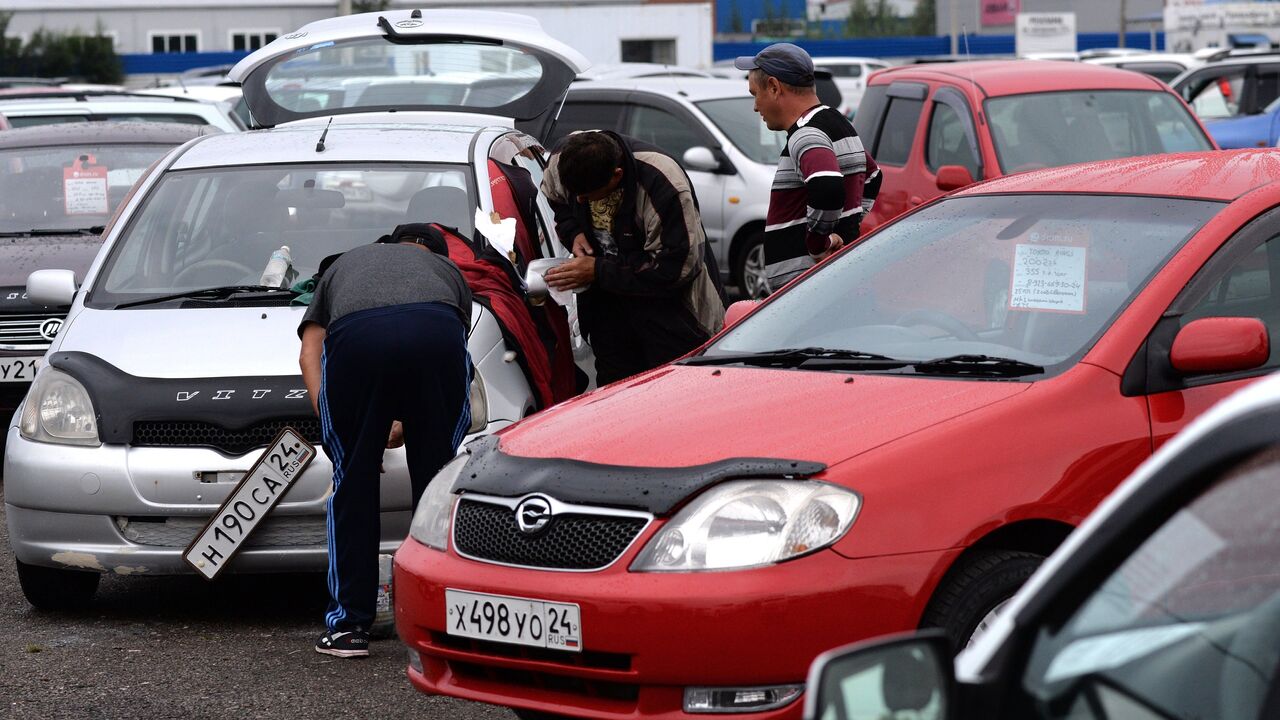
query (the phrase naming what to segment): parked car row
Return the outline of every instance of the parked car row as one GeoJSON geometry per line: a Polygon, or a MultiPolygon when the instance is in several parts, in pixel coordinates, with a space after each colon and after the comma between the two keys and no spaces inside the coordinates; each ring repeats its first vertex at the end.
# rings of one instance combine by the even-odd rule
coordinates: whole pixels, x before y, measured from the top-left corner
{"type": "MultiPolygon", "coordinates": [[[[468,344],[475,366],[469,443],[434,479],[412,513],[403,450],[388,451],[381,483],[381,551],[395,553],[395,610],[410,683],[426,692],[510,706],[522,718],[692,718],[711,713],[772,720],[903,717],[1271,717],[1276,701],[1274,450],[1276,383],[1218,412],[1212,424],[1174,438],[1220,399],[1280,367],[1270,334],[1280,317],[1280,150],[1220,151],[1185,102],[1160,81],[1114,68],[1007,61],[881,69],[870,75],[855,122],[886,178],[868,233],[766,299],[731,306],[723,333],[674,363],[557,404],[546,401],[527,366],[538,358],[503,338],[510,311],[477,302],[468,344]],[[922,628],[933,633],[822,655],[839,645],[922,628]]],[[[0,132],[1,221],[24,239],[68,234],[93,261],[29,274],[24,310],[36,314],[47,344],[0,366],[36,377],[6,429],[5,512],[22,592],[38,608],[84,605],[104,574],[188,574],[182,551],[282,426],[320,435],[297,370],[297,289],[262,285],[272,251],[288,244],[298,275],[402,222],[433,221],[448,229],[460,265],[490,247],[490,213],[515,221],[516,244],[495,261],[522,318],[570,332],[573,309],[524,303],[532,262],[566,256],[540,185],[548,145],[573,129],[608,127],[667,148],[689,169],[721,266],[751,294],[772,166],[784,140],[754,115],[744,81],[677,76],[582,80],[588,61],[523,16],[471,10],[395,10],[316,21],[259,49],[230,70],[257,131],[217,133],[200,126],[78,123],[0,132]],[[86,125],[99,131],[98,144],[78,144],[86,125]]],[[[332,469],[323,449],[235,560],[231,571],[315,570],[326,566],[324,506],[332,469]]]]}

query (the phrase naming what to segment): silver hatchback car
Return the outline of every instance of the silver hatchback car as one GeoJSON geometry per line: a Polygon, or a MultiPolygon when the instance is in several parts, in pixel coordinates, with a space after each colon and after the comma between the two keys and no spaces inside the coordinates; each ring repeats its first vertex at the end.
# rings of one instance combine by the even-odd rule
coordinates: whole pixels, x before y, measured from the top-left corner
{"type": "MultiPolygon", "coordinates": [[[[78,290],[71,270],[45,270],[31,275],[27,291],[38,302],[72,307],[18,413],[9,424],[4,468],[6,516],[22,589],[30,602],[41,607],[71,606],[91,599],[101,574],[192,574],[182,553],[282,426],[293,426],[313,441],[321,434],[299,374],[296,291],[264,286],[260,277],[273,251],[287,244],[299,278],[311,277],[324,258],[377,238],[403,222],[435,222],[456,228],[478,254],[487,247],[474,222],[495,212],[512,219],[536,258],[566,254],[551,233],[550,207],[537,191],[543,170],[542,150],[534,139],[514,130],[514,121],[552,105],[587,63],[576,51],[552,39],[529,17],[492,12],[409,10],[342,17],[314,23],[259,50],[235,67],[256,121],[272,129],[199,138],[170,153],[141,178],[104,234],[104,245],[78,290]],[[478,27],[492,37],[474,38],[478,27]]],[[[326,566],[325,500],[330,492],[331,465],[322,452],[234,558],[230,571],[320,570],[326,566]]],[[[527,369],[529,350],[504,341],[502,315],[477,302],[468,343],[475,370],[472,435],[496,431],[546,404],[527,369]]],[[[408,533],[412,496],[402,449],[386,453],[381,496],[381,548],[391,553],[408,533]]],[[[512,291],[524,289],[513,265],[512,291]]]]}

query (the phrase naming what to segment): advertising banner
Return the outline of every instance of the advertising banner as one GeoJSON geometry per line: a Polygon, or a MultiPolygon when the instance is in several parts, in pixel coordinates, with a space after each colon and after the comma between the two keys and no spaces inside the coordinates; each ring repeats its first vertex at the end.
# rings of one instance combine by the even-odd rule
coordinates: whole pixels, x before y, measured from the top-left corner
{"type": "Polygon", "coordinates": [[[1016,54],[1020,57],[1031,55],[1053,53],[1073,53],[1077,51],[1076,13],[1018,13],[1016,20],[1016,54]]]}
{"type": "Polygon", "coordinates": [[[983,27],[1014,25],[1017,16],[1021,9],[1021,0],[980,0],[981,6],[981,16],[980,20],[983,27]]]}

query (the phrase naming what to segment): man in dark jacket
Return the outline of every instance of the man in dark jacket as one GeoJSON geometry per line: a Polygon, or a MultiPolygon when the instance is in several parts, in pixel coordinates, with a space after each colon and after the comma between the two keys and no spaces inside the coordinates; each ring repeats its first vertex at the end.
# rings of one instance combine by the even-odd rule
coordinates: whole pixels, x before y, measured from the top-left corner
{"type": "Polygon", "coordinates": [[[698,347],[723,327],[724,305],[706,258],[706,240],[691,183],[677,161],[654,146],[606,130],[570,134],[553,154],[541,185],[554,210],[558,236],[573,249],[575,258],[545,274],[548,285],[557,290],[585,289],[579,297],[579,323],[596,356],[597,384],[604,385],[664,364],[698,347]]]}

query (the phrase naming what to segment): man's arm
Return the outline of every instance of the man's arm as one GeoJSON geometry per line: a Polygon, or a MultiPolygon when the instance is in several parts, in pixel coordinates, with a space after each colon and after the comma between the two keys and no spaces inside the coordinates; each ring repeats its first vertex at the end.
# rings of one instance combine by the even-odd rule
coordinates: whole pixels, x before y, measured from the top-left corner
{"type": "Polygon", "coordinates": [[[811,256],[823,257],[841,242],[831,237],[838,225],[845,206],[845,184],[831,140],[824,132],[812,127],[804,127],[797,130],[788,141],[789,151],[804,182],[807,196],[806,227],[806,248],[811,256]]]}
{"type": "Polygon", "coordinates": [[[601,258],[595,259],[595,286],[620,294],[646,296],[672,296],[695,277],[703,267],[705,234],[692,190],[682,168],[671,158],[662,153],[637,153],[637,164],[646,164],[659,171],[659,175],[643,188],[651,207],[641,209],[645,243],[643,251],[620,258],[617,262],[601,258]]]}
{"type": "Polygon", "coordinates": [[[306,388],[315,414],[319,415],[318,405],[322,374],[322,362],[323,344],[327,334],[326,329],[317,323],[306,323],[301,333],[301,352],[299,358],[299,363],[306,388]]]}

